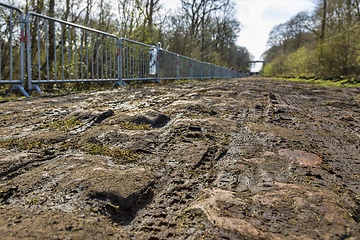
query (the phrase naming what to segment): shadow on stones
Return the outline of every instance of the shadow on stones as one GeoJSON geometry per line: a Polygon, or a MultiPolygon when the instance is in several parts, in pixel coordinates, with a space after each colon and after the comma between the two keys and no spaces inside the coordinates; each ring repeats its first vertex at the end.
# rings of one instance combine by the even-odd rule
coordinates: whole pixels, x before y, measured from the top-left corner
{"type": "Polygon", "coordinates": [[[151,125],[151,127],[156,128],[160,128],[166,126],[170,119],[169,117],[156,111],[150,110],[145,112],[132,113],[124,115],[125,114],[119,114],[111,117],[105,120],[104,123],[107,124],[114,125],[128,122],[137,124],[138,125],[151,125]]]}
{"type": "Polygon", "coordinates": [[[132,121],[133,122],[140,125],[141,124],[148,124],[155,128],[160,128],[165,126],[170,120],[171,119],[167,116],[157,112],[153,111],[148,111],[150,112],[146,112],[145,115],[140,115],[133,118],[132,121]]]}
{"type": "Polygon", "coordinates": [[[131,224],[135,217],[137,212],[144,208],[151,203],[154,197],[154,193],[151,186],[150,186],[139,194],[135,193],[131,195],[127,198],[120,197],[119,195],[113,193],[101,192],[97,192],[90,196],[91,198],[109,202],[102,210],[104,214],[109,216],[112,220],[115,223],[126,226],[131,224]]]}

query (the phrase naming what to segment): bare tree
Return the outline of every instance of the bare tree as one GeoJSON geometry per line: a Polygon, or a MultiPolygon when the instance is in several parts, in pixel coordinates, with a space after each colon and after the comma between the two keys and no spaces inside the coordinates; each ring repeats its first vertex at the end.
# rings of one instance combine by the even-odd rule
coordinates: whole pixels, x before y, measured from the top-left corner
{"type": "Polygon", "coordinates": [[[219,10],[226,6],[230,3],[230,0],[181,0],[182,8],[185,17],[189,26],[189,32],[191,40],[191,50],[193,50],[194,43],[193,43],[199,34],[200,28],[205,29],[205,23],[207,19],[208,15],[215,11],[219,10]]]}
{"type": "Polygon", "coordinates": [[[282,46],[283,50],[283,54],[286,54],[288,43],[291,37],[291,33],[290,29],[289,24],[285,23],[277,25],[272,29],[272,30],[269,35],[268,44],[269,45],[273,47],[280,46],[282,46]]]}
{"type": "Polygon", "coordinates": [[[324,42],[325,36],[326,25],[327,9],[327,0],[322,0],[322,16],[321,25],[321,29],[319,37],[320,44],[322,44],[324,42]]]}

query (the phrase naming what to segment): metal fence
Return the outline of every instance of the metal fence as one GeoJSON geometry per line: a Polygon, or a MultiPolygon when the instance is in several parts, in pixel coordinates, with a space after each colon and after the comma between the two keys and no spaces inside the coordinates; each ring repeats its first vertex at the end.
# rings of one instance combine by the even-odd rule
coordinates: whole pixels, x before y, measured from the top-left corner
{"type": "Polygon", "coordinates": [[[158,79],[158,47],[153,46],[137,42],[128,39],[120,38],[120,50],[121,54],[120,63],[120,77],[122,81],[145,80],[154,80],[158,79]]]}
{"type": "Polygon", "coordinates": [[[159,78],[161,75],[161,79],[168,79],[179,80],[179,55],[162,49],[160,49],[159,54],[159,78]]]}
{"type": "Polygon", "coordinates": [[[41,94],[38,84],[45,83],[91,82],[96,81],[121,81],[119,71],[119,39],[117,36],[82,26],[35,13],[29,12],[26,17],[27,41],[27,55],[28,77],[29,90],[35,89],[41,94]]]}
{"type": "Polygon", "coordinates": [[[25,37],[24,36],[25,30],[24,15],[21,9],[13,6],[2,3],[0,3],[0,74],[0,84],[12,84],[12,88],[8,95],[14,90],[19,89],[26,97],[30,97],[24,89],[24,73],[25,69],[24,62],[25,37]]]}
{"type": "Polygon", "coordinates": [[[0,84],[12,84],[12,90],[19,89],[26,97],[30,97],[24,89],[26,66],[27,72],[28,90],[36,90],[41,94],[39,84],[75,83],[111,81],[121,85],[127,81],[142,80],[153,80],[159,82],[163,79],[171,79],[175,80],[186,79],[196,79],[237,78],[242,77],[246,75],[212,64],[203,62],[173,53],[162,49],[160,44],[153,46],[118,37],[114,35],[36,13],[30,12],[26,15],[26,22],[23,12],[18,8],[6,4],[0,3],[0,84]],[[27,36],[26,49],[27,60],[25,59],[25,23],[27,36]]]}

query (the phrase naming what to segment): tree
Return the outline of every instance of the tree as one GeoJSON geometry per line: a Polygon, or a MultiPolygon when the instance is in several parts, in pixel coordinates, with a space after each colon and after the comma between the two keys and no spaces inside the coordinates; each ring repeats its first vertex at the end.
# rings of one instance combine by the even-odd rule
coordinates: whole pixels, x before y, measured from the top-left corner
{"type": "MultiPolygon", "coordinates": [[[[211,13],[217,11],[221,9],[229,4],[230,0],[181,0],[182,8],[184,15],[185,19],[186,19],[189,26],[189,32],[191,40],[190,45],[191,51],[194,50],[195,42],[199,36],[200,28],[205,29],[205,26],[207,18],[211,13]]],[[[204,30],[202,34],[204,37],[204,30]]],[[[192,52],[190,52],[191,57],[192,52]]]]}
{"type": "Polygon", "coordinates": [[[153,30],[154,25],[153,27],[154,14],[159,11],[161,7],[159,3],[161,1],[159,0],[149,0],[145,2],[145,4],[146,14],[145,19],[147,23],[147,26],[148,30],[152,36],[153,30]]]}
{"type": "Polygon", "coordinates": [[[283,50],[283,54],[286,54],[288,43],[291,38],[291,34],[289,25],[288,23],[284,23],[275,26],[270,33],[268,43],[268,45],[273,46],[282,46],[283,50]]]}
{"type": "Polygon", "coordinates": [[[269,43],[270,47],[265,54],[265,58],[267,63],[273,62],[273,66],[272,70],[277,69],[274,64],[284,64],[288,67],[280,74],[299,74],[299,71],[294,71],[295,66],[308,74],[323,78],[342,78],[346,77],[350,78],[359,77],[360,71],[357,60],[360,59],[360,54],[358,46],[358,39],[360,36],[360,17],[359,0],[318,0],[316,9],[312,15],[305,13],[300,13],[289,21],[281,25],[275,26],[269,37],[269,43]],[[316,61],[312,61],[312,66],[308,65],[309,59],[302,56],[306,53],[309,56],[316,58],[316,61]],[[291,65],[284,61],[279,61],[280,58],[296,61],[296,64],[291,65]],[[299,61],[303,61],[302,65],[308,68],[300,67],[299,61]],[[279,49],[285,50],[280,54],[279,49]]]}
{"type": "Polygon", "coordinates": [[[233,16],[234,10],[233,6],[230,4],[223,8],[219,15],[215,16],[213,19],[213,34],[212,38],[215,39],[215,44],[214,46],[216,50],[220,52],[222,56],[228,55],[232,53],[227,51],[235,42],[240,32],[240,22],[233,16]]]}

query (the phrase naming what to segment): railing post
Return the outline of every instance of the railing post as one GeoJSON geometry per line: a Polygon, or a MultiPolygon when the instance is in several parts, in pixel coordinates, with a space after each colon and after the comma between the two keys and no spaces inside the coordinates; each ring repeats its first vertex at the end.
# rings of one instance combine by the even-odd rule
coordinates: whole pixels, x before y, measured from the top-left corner
{"type": "MultiPolygon", "coordinates": [[[[13,90],[20,90],[23,94],[24,96],[28,98],[30,97],[28,93],[24,90],[25,84],[25,75],[24,71],[25,67],[24,65],[25,63],[25,53],[24,55],[25,47],[25,37],[24,35],[25,31],[25,27],[24,14],[22,10],[16,7],[2,3],[0,3],[0,6],[10,9],[9,28],[9,35],[10,33],[9,39],[10,47],[9,51],[10,55],[10,84],[12,84],[13,80],[13,53],[12,55],[13,46],[12,42],[13,38],[13,12],[14,10],[20,14],[20,80],[16,80],[16,83],[13,84],[11,89],[5,98],[6,98],[10,95],[13,90]]],[[[1,64],[1,45],[0,47],[0,66],[1,64]]],[[[1,82],[1,65],[0,67],[0,84],[1,82]]]]}
{"type": "MultiPolygon", "coordinates": [[[[26,21],[26,25],[27,43],[27,56],[28,62],[27,60],[28,78],[28,88],[30,92],[33,90],[32,80],[32,76],[31,59],[31,53],[30,32],[30,16],[31,15],[27,14],[26,21]]],[[[55,67],[56,69],[56,66],[55,67]]]]}
{"type": "Polygon", "coordinates": [[[190,64],[191,68],[191,80],[193,80],[193,61],[191,58],[190,62],[191,66],[190,64]]]}
{"type": "MultiPolygon", "coordinates": [[[[29,13],[27,14],[26,23],[28,27],[27,30],[27,34],[28,46],[27,44],[28,57],[29,81],[29,88],[30,94],[33,89],[37,90],[40,95],[42,95],[42,93],[38,85],[36,84],[33,85],[32,82],[32,75],[31,58],[31,50],[30,37],[31,39],[30,32],[30,22],[31,24],[30,18],[31,14],[29,13]]],[[[39,32],[37,32],[37,38],[39,38],[39,32]]],[[[39,81],[40,79],[40,74],[39,76],[39,81]]],[[[41,64],[37,65],[40,66],[40,65],[41,64]]]]}
{"type": "Polygon", "coordinates": [[[211,80],[211,65],[212,64],[208,63],[209,67],[208,65],[209,75],[209,80],[211,80]]]}
{"type": "Polygon", "coordinates": [[[122,78],[122,39],[121,37],[118,41],[117,46],[118,44],[117,49],[117,54],[118,70],[118,80],[115,84],[121,85],[125,85],[125,83],[123,83],[122,78]]]}
{"type": "MultiPolygon", "coordinates": [[[[31,48],[30,37],[31,39],[30,32],[30,18],[31,14],[29,13],[28,12],[26,19],[27,32],[26,30],[27,38],[27,47],[28,65],[28,87],[30,92],[30,94],[33,89],[36,89],[41,96],[42,93],[38,85],[37,84],[33,85],[32,82],[32,76],[31,57],[31,48]]],[[[37,37],[39,37],[38,35],[37,37]]],[[[55,67],[56,69],[56,66],[55,67]]]]}
{"type": "Polygon", "coordinates": [[[157,52],[156,67],[156,80],[155,82],[161,83],[160,79],[159,66],[160,68],[159,63],[159,57],[161,48],[161,44],[162,43],[158,42],[157,48],[157,52]]]}
{"type": "Polygon", "coordinates": [[[176,66],[177,70],[177,79],[175,80],[180,81],[179,70],[179,55],[177,55],[177,63],[176,61],[177,67],[176,66]]]}
{"type": "Polygon", "coordinates": [[[203,75],[202,66],[203,62],[201,62],[200,65],[200,70],[201,80],[203,80],[203,75]]]}
{"type": "Polygon", "coordinates": [[[24,74],[25,68],[25,26],[25,21],[23,12],[21,12],[20,17],[20,56],[21,70],[20,69],[21,85],[15,86],[15,88],[19,89],[23,94],[24,96],[28,98],[30,97],[28,93],[26,92],[24,88],[25,86],[25,72],[24,74]]]}
{"type": "MultiPolygon", "coordinates": [[[[22,87],[23,89],[25,84],[24,80],[24,76],[25,76],[24,72],[25,66],[24,67],[25,61],[25,57],[24,53],[25,47],[25,36],[24,17],[22,13],[21,12],[20,23],[20,32],[21,30],[20,37],[20,42],[21,60],[21,75],[22,87]]],[[[30,96],[25,96],[28,97],[30,96]]]]}

